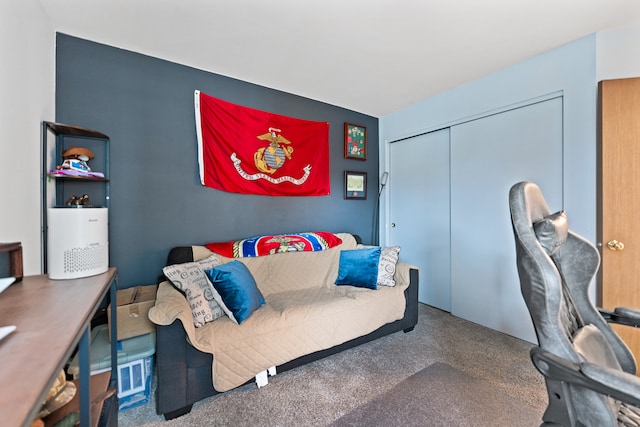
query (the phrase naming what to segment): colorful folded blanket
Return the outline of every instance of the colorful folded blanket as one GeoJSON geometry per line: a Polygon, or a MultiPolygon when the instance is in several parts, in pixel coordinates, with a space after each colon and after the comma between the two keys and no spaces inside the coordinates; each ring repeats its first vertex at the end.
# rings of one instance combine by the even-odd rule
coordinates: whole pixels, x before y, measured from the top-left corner
{"type": "Polygon", "coordinates": [[[320,251],[334,247],[342,243],[341,239],[335,235],[329,232],[305,232],[303,233],[280,235],[263,235],[235,241],[210,243],[204,245],[211,251],[230,258],[252,257],[289,252],[312,251],[320,251]]]}
{"type": "Polygon", "coordinates": [[[71,169],[58,169],[54,170],[50,170],[48,174],[52,176],[57,175],[62,176],[83,177],[100,178],[104,178],[104,173],[100,172],[88,171],[82,171],[71,169]]]}

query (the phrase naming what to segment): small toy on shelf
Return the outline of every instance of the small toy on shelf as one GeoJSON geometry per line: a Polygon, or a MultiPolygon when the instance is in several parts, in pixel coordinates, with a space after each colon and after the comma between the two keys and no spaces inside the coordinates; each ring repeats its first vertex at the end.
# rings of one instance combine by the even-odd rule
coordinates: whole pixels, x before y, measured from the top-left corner
{"type": "Polygon", "coordinates": [[[96,172],[92,171],[87,162],[95,157],[92,151],[83,147],[71,147],[62,153],[63,159],[63,163],[57,166],[55,171],[51,172],[56,175],[75,176],[79,176],[100,178],[104,178],[104,174],[100,172],[96,172]]]}
{"type": "Polygon", "coordinates": [[[65,206],[87,207],[91,207],[91,205],[89,205],[89,198],[88,194],[83,194],[82,196],[78,196],[74,195],[70,196],[65,202],[65,206]]]}
{"type": "Polygon", "coordinates": [[[71,147],[62,153],[63,159],[64,159],[63,163],[59,168],[67,169],[71,169],[78,170],[84,172],[91,172],[91,170],[87,163],[91,159],[95,157],[92,151],[86,148],[78,147],[71,147]]]}

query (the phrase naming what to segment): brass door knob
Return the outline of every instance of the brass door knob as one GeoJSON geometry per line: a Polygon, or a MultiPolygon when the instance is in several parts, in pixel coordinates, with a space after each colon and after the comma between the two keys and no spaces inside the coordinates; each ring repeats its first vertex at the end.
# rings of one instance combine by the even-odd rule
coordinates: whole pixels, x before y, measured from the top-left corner
{"type": "Polygon", "coordinates": [[[615,251],[621,251],[624,249],[624,245],[623,243],[616,240],[612,240],[607,243],[607,246],[610,250],[615,251]]]}

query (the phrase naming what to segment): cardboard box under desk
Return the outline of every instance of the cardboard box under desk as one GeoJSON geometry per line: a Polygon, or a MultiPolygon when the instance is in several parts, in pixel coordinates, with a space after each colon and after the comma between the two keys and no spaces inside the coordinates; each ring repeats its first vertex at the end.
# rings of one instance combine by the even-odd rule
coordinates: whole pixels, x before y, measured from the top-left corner
{"type": "MultiPolygon", "coordinates": [[[[129,288],[117,291],[117,340],[121,340],[153,332],[155,332],[155,324],[150,321],[148,317],[149,309],[154,306],[156,297],[157,285],[148,285],[129,288]]],[[[110,305],[107,309],[109,329],[109,339],[111,339],[111,310],[110,305]]]]}

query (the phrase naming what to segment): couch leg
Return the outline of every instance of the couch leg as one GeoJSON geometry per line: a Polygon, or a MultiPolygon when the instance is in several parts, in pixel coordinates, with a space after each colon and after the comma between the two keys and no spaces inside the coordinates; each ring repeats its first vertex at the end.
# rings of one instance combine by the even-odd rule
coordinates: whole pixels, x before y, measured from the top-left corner
{"type": "Polygon", "coordinates": [[[174,419],[181,416],[189,413],[192,409],[193,404],[191,404],[177,410],[168,412],[164,414],[165,420],[169,420],[174,419]]]}
{"type": "Polygon", "coordinates": [[[406,333],[410,332],[414,330],[414,326],[404,329],[403,330],[404,333],[406,333]]]}

